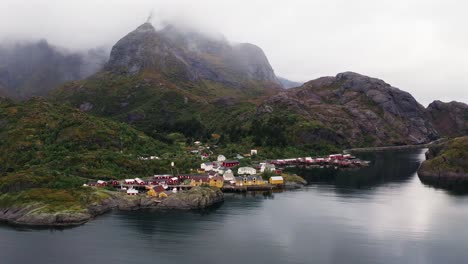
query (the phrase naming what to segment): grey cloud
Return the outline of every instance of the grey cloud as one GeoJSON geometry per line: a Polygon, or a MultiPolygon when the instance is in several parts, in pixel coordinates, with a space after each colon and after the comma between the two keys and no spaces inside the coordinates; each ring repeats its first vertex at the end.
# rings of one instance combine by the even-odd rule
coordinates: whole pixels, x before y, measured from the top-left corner
{"type": "Polygon", "coordinates": [[[95,0],[68,1],[50,0],[3,0],[2,5],[8,7],[0,9],[0,39],[46,39],[51,43],[71,49],[85,50],[99,46],[110,46],[127,33],[146,21],[150,11],[154,12],[153,23],[158,26],[175,21],[182,25],[200,28],[206,32],[221,32],[232,42],[251,42],[263,48],[277,74],[292,80],[304,81],[349,70],[380,78],[395,86],[412,93],[425,106],[434,99],[468,101],[468,26],[468,18],[464,13],[468,8],[468,3],[454,0],[379,0],[316,0],[302,1],[298,0],[278,1],[257,0],[241,1],[197,0],[155,0],[151,1],[95,0]]]}

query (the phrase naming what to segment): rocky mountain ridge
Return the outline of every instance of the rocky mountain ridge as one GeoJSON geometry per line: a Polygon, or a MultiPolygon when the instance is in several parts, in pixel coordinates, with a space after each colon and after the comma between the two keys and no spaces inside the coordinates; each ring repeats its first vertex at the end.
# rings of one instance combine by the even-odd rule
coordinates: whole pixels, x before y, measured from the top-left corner
{"type": "Polygon", "coordinates": [[[439,136],[429,121],[424,108],[408,93],[395,88],[381,80],[350,72],[339,73],[336,77],[323,77],[306,83],[301,87],[290,89],[273,96],[262,104],[259,109],[259,114],[267,114],[277,111],[283,112],[288,111],[302,116],[304,119],[315,123],[315,127],[311,127],[308,132],[304,132],[300,137],[306,142],[331,137],[336,139],[334,143],[347,142],[353,144],[391,145],[400,144],[419,144],[429,142],[439,136]],[[326,132],[322,128],[329,128],[326,132]]]}
{"type": "Polygon", "coordinates": [[[426,111],[428,112],[429,118],[434,127],[439,133],[441,136],[450,137],[455,137],[459,136],[468,135],[468,105],[464,103],[454,101],[446,103],[439,101],[434,101],[427,107],[426,111]]]}

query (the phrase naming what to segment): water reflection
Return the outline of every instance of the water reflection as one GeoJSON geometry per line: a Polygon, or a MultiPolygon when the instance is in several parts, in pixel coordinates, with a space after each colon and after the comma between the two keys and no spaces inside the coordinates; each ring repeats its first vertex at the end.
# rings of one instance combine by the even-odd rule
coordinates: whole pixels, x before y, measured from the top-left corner
{"type": "Polygon", "coordinates": [[[347,193],[360,192],[364,189],[371,189],[377,186],[392,183],[401,183],[410,180],[419,167],[424,157],[425,149],[398,152],[382,152],[359,154],[357,156],[362,159],[371,161],[371,166],[359,169],[352,169],[338,170],[331,168],[315,169],[293,168],[286,170],[302,176],[311,184],[333,185],[337,191],[347,193]]]}
{"type": "Polygon", "coordinates": [[[422,185],[415,172],[423,157],[423,150],[402,153],[378,154],[372,158],[374,166],[355,172],[339,172],[331,176],[311,174],[312,184],[301,190],[279,193],[228,194],[224,203],[205,211],[146,211],[116,212],[102,216],[84,226],[58,231],[28,229],[20,231],[7,227],[0,227],[0,263],[66,263],[70,264],[87,263],[240,263],[468,263],[468,229],[464,228],[468,217],[468,196],[452,196],[445,192],[422,185]]]}

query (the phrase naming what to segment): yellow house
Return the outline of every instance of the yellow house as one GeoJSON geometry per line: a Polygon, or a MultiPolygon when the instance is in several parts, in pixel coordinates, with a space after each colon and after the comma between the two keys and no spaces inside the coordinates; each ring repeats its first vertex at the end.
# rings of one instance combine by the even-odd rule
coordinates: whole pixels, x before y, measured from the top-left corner
{"type": "Polygon", "coordinates": [[[270,176],[269,182],[270,184],[279,185],[284,184],[284,180],[282,176],[272,176],[271,178],[270,176]]]}
{"type": "Polygon", "coordinates": [[[202,179],[196,180],[198,179],[191,179],[190,184],[190,186],[194,187],[196,186],[200,186],[205,183],[207,183],[205,179],[205,181],[202,179]]]}
{"type": "Polygon", "coordinates": [[[216,177],[212,177],[209,182],[209,185],[212,187],[222,188],[224,184],[224,178],[220,176],[214,176],[216,177]]]}
{"type": "Polygon", "coordinates": [[[157,186],[153,187],[145,187],[150,190],[147,192],[148,196],[155,197],[163,198],[167,197],[167,194],[165,194],[165,189],[161,186],[157,186]]]}
{"type": "Polygon", "coordinates": [[[248,176],[236,177],[236,185],[249,186],[260,185],[264,185],[265,183],[265,181],[263,180],[261,175],[252,175],[248,176]]]}
{"type": "Polygon", "coordinates": [[[157,197],[157,194],[153,188],[152,188],[147,192],[148,196],[155,197],[157,197]]]}

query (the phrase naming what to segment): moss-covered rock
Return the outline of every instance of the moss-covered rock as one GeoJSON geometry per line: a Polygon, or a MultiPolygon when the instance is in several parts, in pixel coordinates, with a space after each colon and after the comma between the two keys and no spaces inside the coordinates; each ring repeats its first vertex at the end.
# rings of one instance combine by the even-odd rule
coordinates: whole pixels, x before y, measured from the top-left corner
{"type": "Polygon", "coordinates": [[[422,182],[432,185],[454,190],[468,191],[468,136],[464,136],[453,139],[440,144],[438,144],[431,146],[426,154],[428,159],[422,163],[418,171],[418,175],[422,182]]]}

